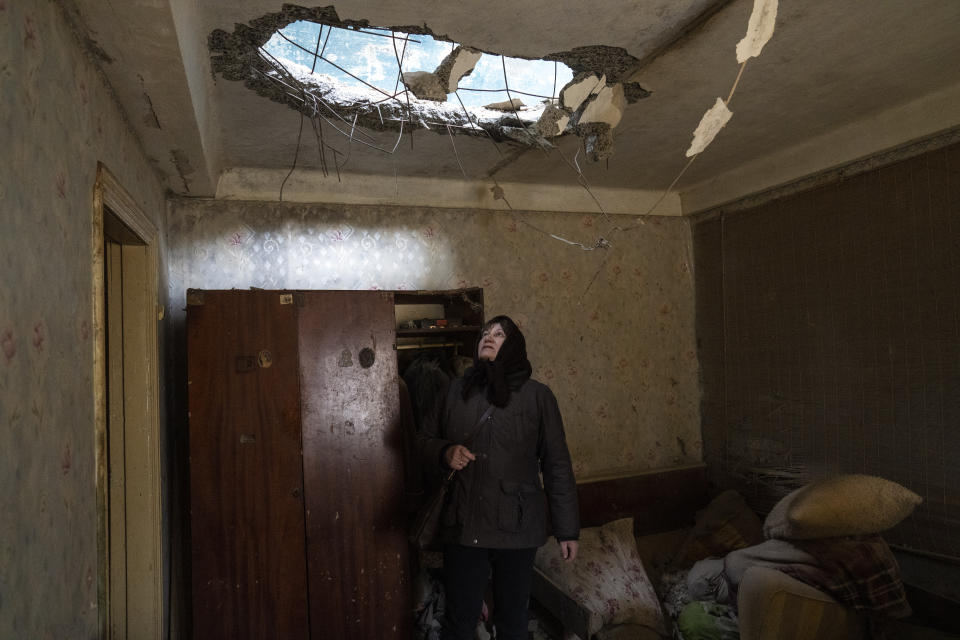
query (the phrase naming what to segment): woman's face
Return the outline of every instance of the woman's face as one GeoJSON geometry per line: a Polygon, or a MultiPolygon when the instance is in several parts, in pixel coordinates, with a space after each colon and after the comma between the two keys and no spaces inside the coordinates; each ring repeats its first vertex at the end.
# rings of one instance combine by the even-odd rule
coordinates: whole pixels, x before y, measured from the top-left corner
{"type": "Polygon", "coordinates": [[[506,337],[506,335],[499,323],[494,323],[483,330],[480,341],[478,345],[478,359],[483,360],[493,361],[496,357],[506,337]]]}

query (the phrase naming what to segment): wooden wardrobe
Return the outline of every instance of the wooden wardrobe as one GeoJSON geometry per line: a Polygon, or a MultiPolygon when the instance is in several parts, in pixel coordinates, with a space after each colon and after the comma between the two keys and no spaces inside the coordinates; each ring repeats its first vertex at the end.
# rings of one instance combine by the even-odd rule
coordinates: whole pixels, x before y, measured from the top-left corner
{"type": "MultiPolygon", "coordinates": [[[[399,414],[396,303],[393,292],[339,291],[189,290],[187,300],[190,479],[193,634],[194,639],[409,639],[412,625],[412,595],[404,503],[404,437],[399,414]]],[[[402,330],[401,342],[429,340],[438,331],[449,344],[450,336],[474,335],[482,316],[482,298],[467,308],[468,326],[427,326],[402,330]]],[[[397,292],[407,303],[429,301],[436,297],[397,292]]],[[[450,293],[442,300],[459,300],[450,293]]]]}

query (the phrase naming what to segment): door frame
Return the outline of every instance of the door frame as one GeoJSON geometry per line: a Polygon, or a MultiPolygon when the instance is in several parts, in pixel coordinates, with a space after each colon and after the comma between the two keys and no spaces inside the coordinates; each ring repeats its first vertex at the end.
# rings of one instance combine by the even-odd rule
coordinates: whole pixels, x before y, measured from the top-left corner
{"type": "Polygon", "coordinates": [[[164,632],[164,568],[162,538],[162,486],[161,481],[158,324],[163,315],[158,302],[158,230],[103,163],[98,163],[93,199],[92,226],[92,312],[95,449],[98,544],[98,603],[99,637],[103,640],[116,636],[110,621],[124,620],[123,638],[130,629],[130,637],[161,638],[164,632]],[[125,358],[123,389],[126,425],[124,438],[126,547],[123,559],[111,557],[110,532],[109,437],[108,424],[105,295],[104,216],[107,209],[140,241],[123,246],[123,267],[132,277],[123,277],[124,319],[123,352],[143,355],[125,358]],[[111,571],[122,570],[127,577],[124,602],[111,595],[111,571]]]}

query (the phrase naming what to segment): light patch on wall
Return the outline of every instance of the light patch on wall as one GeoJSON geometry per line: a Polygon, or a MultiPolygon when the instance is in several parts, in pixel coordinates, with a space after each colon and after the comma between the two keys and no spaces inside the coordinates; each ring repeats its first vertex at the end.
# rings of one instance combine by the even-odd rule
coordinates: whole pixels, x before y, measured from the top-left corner
{"type": "MultiPolygon", "coordinates": [[[[422,226],[405,225],[369,227],[346,220],[330,223],[315,218],[294,226],[287,224],[278,228],[265,225],[251,226],[239,219],[220,219],[213,223],[196,227],[201,232],[191,249],[188,262],[199,265],[216,276],[205,288],[244,288],[248,286],[264,288],[378,290],[413,290],[424,288],[426,274],[436,267],[437,255],[449,255],[448,239],[441,226],[432,221],[422,226]]],[[[192,274],[185,272],[179,275],[189,282],[192,274]]],[[[174,259],[174,269],[185,263],[174,259]]]]}

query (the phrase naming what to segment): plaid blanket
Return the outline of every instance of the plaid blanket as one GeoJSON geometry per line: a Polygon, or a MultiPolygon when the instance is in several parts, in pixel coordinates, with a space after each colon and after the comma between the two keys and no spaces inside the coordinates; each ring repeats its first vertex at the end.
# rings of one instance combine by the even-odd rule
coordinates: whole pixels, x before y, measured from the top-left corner
{"type": "Polygon", "coordinates": [[[794,564],[783,567],[783,571],[802,581],[824,590],[840,602],[861,612],[891,618],[903,618],[909,616],[912,611],[908,603],[896,560],[886,542],[878,534],[852,537],[790,541],[795,545],[817,559],[818,566],[794,564]]]}

